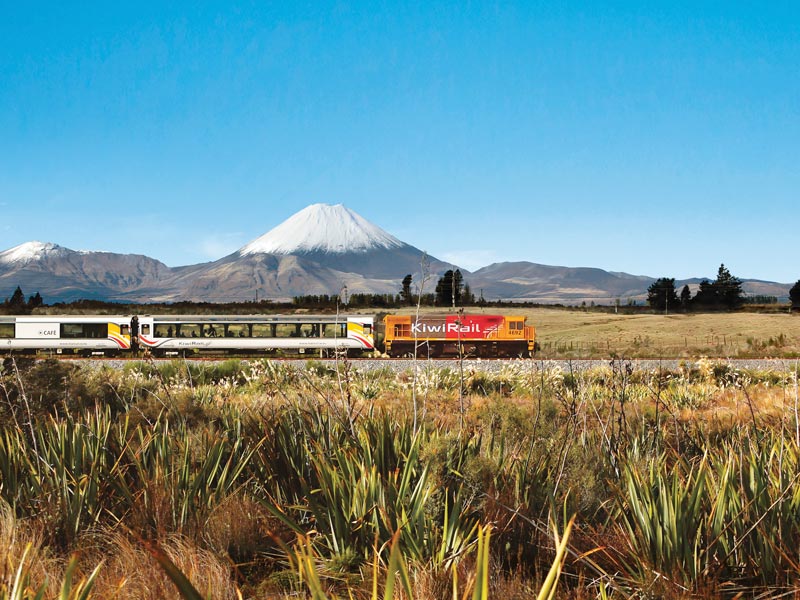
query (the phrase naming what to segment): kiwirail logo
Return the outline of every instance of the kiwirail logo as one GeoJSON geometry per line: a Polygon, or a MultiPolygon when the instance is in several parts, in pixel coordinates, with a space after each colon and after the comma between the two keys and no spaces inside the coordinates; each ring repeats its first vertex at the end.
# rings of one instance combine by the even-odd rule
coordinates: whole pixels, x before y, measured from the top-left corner
{"type": "Polygon", "coordinates": [[[483,331],[479,323],[462,324],[462,325],[453,322],[434,324],[423,322],[414,322],[412,325],[412,333],[423,334],[461,333],[463,334],[472,333],[482,333],[483,331]]]}

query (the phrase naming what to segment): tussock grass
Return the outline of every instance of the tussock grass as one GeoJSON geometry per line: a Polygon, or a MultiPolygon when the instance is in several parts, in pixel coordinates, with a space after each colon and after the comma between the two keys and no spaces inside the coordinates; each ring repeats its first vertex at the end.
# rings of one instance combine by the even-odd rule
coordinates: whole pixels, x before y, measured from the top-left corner
{"type": "Polygon", "coordinates": [[[514,597],[512,587],[537,594],[560,580],[557,598],[656,595],[667,597],[786,594],[800,588],[800,485],[800,402],[793,370],[744,371],[716,359],[686,361],[673,370],[640,371],[620,359],[589,371],[553,368],[534,360],[520,361],[494,373],[427,368],[417,375],[361,372],[355,364],[291,366],[264,361],[225,363],[225,367],[136,364],[123,371],[76,370],[59,390],[46,370],[1,371],[0,402],[11,417],[0,428],[0,551],[4,557],[0,598],[23,586],[55,598],[67,584],[73,597],[120,598],[175,598],[175,572],[201,597],[230,598],[294,597],[305,592],[319,597],[383,597],[392,587],[407,598],[514,597]],[[45,384],[53,395],[81,390],[74,404],[35,411],[26,400],[45,384]],[[421,408],[416,421],[411,417],[414,385],[421,408]],[[548,578],[554,564],[563,573],[548,578]]]}

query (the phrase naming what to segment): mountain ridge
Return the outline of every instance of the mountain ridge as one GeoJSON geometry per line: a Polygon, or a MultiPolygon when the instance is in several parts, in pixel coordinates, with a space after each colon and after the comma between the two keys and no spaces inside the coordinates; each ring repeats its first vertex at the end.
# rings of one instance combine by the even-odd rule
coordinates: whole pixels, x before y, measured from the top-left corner
{"type": "MultiPolygon", "coordinates": [[[[9,296],[18,285],[26,292],[39,292],[49,301],[65,301],[87,298],[140,302],[191,300],[217,302],[263,299],[288,300],[297,295],[338,294],[346,287],[349,293],[398,293],[404,275],[411,273],[415,283],[422,283],[422,264],[426,264],[426,292],[432,292],[437,278],[447,270],[460,267],[441,261],[402,241],[342,205],[312,204],[231,254],[207,263],[172,267],[145,255],[80,250],[76,251],[50,242],[27,242],[0,253],[0,297],[9,296]]],[[[607,271],[594,267],[562,267],[523,261],[494,262],[473,272],[460,268],[475,294],[491,299],[578,304],[582,302],[610,303],[624,299],[643,300],[654,277],[607,271]]],[[[755,280],[743,280],[746,293],[787,297],[790,284],[755,280]]],[[[703,278],[691,278],[675,284],[695,286],[703,278]]]]}

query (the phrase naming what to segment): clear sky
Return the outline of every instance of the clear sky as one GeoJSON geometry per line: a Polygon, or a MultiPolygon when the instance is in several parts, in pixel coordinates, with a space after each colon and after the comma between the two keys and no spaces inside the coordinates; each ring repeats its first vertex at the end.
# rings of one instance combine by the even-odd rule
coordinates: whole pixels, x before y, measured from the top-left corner
{"type": "Polygon", "coordinates": [[[523,260],[552,265],[587,266],[659,277],[714,276],[722,261],[736,276],[794,283],[800,276],[800,1],[532,2],[257,2],[247,3],[0,2],[0,250],[34,239],[72,248],[146,254],[173,266],[208,261],[229,254],[313,202],[342,203],[404,241],[470,270],[497,261],[523,260]]]}

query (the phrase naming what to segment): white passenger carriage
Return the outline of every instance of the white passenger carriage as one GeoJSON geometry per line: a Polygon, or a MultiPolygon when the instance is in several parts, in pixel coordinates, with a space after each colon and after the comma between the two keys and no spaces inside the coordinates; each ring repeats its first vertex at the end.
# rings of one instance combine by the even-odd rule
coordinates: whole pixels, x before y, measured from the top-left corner
{"type": "Polygon", "coordinates": [[[127,316],[0,316],[0,351],[27,353],[49,350],[58,354],[111,355],[130,350],[131,346],[130,325],[131,317],[127,316]]]}
{"type": "Polygon", "coordinates": [[[277,351],[318,354],[336,350],[366,351],[374,349],[373,317],[369,316],[321,316],[269,315],[247,316],[181,316],[144,316],[139,318],[139,342],[141,346],[150,348],[154,353],[170,355],[181,354],[187,351],[227,351],[250,352],[277,351]]]}
{"type": "Polygon", "coordinates": [[[145,348],[157,355],[180,356],[204,353],[260,353],[273,352],[323,355],[339,350],[355,353],[374,349],[373,316],[298,315],[245,315],[227,316],[219,315],[137,316],[18,316],[0,317],[0,352],[28,352],[49,351],[60,354],[68,353],[113,355],[135,353],[145,348]]]}

